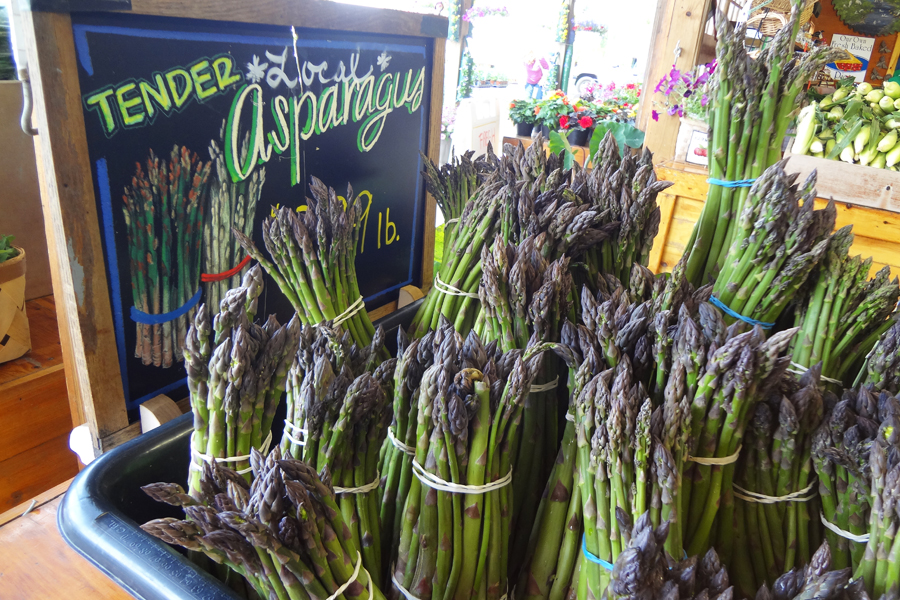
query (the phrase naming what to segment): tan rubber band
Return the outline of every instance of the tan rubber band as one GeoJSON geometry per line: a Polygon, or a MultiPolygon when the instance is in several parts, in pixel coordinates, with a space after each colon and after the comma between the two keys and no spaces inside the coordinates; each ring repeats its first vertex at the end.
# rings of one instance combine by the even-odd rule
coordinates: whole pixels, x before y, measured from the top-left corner
{"type": "Polygon", "coordinates": [[[283,434],[283,436],[293,443],[299,446],[305,446],[305,441],[301,441],[293,437],[289,431],[292,430],[300,434],[305,438],[308,434],[307,430],[302,428],[298,427],[286,419],[284,420],[285,428],[283,434]]]}
{"type": "Polygon", "coordinates": [[[817,494],[812,490],[818,481],[814,481],[801,490],[782,496],[770,496],[749,491],[733,483],[734,493],[736,497],[748,502],[764,504],[775,504],[781,502],[806,502],[814,498],[817,494]]]}
{"type": "Polygon", "coordinates": [[[351,584],[357,580],[360,570],[365,571],[368,576],[368,591],[370,600],[373,596],[373,582],[371,576],[365,568],[362,568],[362,558],[360,553],[358,550],[356,564],[352,576],[331,595],[325,600],[335,600],[341,596],[343,592],[347,590],[351,584]]]}
{"type": "Polygon", "coordinates": [[[737,450],[731,455],[724,457],[701,457],[687,456],[686,460],[692,462],[702,465],[713,466],[722,466],[735,463],[738,459],[742,446],[739,446],[737,450]]]}
{"type": "Polygon", "coordinates": [[[376,478],[371,482],[362,486],[346,488],[336,486],[332,486],[336,494],[363,494],[371,491],[377,488],[380,483],[380,474],[376,472],[376,478]]]}
{"type": "Polygon", "coordinates": [[[451,493],[474,494],[484,494],[501,488],[510,484],[512,480],[512,469],[503,477],[496,481],[481,485],[465,485],[446,481],[433,474],[426,471],[415,458],[412,460],[413,471],[417,478],[425,485],[434,489],[451,493]]]}
{"type": "Polygon", "coordinates": [[[439,291],[445,294],[453,296],[458,296],[470,298],[479,299],[479,295],[476,293],[470,293],[448,284],[441,280],[439,274],[435,274],[434,287],[439,291]]]}
{"type": "MultiPolygon", "coordinates": [[[[250,460],[250,455],[237,456],[233,457],[216,458],[209,455],[200,453],[194,450],[193,445],[194,432],[191,436],[191,452],[194,457],[206,462],[231,463],[246,461],[250,460]]],[[[267,455],[272,439],[271,429],[259,450],[263,456],[267,455]]],[[[190,470],[202,471],[202,467],[192,460],[190,470]]],[[[239,474],[243,475],[252,471],[252,467],[246,467],[248,468],[236,471],[239,474]]]]}
{"type": "Polygon", "coordinates": [[[863,543],[867,543],[870,538],[870,534],[862,534],[858,535],[844,530],[835,525],[827,520],[823,512],[820,511],[820,518],[822,523],[825,527],[839,536],[854,542],[863,543]]]}
{"type": "Polygon", "coordinates": [[[415,456],[415,449],[396,438],[393,432],[393,426],[388,427],[387,437],[395,447],[404,453],[410,456],[415,456]]]}

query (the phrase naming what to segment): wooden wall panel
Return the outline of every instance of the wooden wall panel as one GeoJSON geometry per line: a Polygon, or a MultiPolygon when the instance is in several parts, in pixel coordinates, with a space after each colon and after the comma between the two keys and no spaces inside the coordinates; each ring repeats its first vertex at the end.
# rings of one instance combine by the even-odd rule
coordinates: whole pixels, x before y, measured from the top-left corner
{"type": "Polygon", "coordinates": [[[0,461],[0,512],[10,509],[77,474],[78,468],[77,458],[68,447],[68,432],[6,460],[0,461]]]}

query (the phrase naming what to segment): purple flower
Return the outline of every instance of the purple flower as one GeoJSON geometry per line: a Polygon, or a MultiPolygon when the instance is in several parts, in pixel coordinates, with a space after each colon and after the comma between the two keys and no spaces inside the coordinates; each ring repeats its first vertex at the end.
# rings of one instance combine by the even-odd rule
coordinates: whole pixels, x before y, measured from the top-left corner
{"type": "Polygon", "coordinates": [[[706,107],[709,102],[709,97],[705,94],[703,94],[701,98],[701,107],[706,107]]]}
{"type": "Polygon", "coordinates": [[[667,83],[667,78],[664,76],[658,83],[655,89],[654,90],[655,94],[661,91],[664,84],[667,83]]]}
{"type": "Polygon", "coordinates": [[[684,116],[684,112],[682,108],[680,107],[678,107],[677,113],[679,117],[683,117],[684,116]]]}
{"type": "Polygon", "coordinates": [[[683,97],[686,98],[690,97],[691,96],[693,92],[689,89],[683,93],[683,97]]]}
{"type": "Polygon", "coordinates": [[[667,114],[670,116],[674,116],[680,109],[679,105],[676,104],[671,106],[667,108],[667,114]]]}
{"type": "Polygon", "coordinates": [[[658,121],[660,116],[658,112],[656,110],[652,110],[651,115],[651,116],[654,121],[658,121]]]}
{"type": "Polygon", "coordinates": [[[708,81],[710,73],[706,70],[703,70],[701,74],[697,78],[694,83],[698,85],[706,84],[708,81]]]}
{"type": "Polygon", "coordinates": [[[674,64],[669,74],[669,76],[670,80],[677,81],[681,76],[681,72],[677,69],[675,65],[674,64]]]}

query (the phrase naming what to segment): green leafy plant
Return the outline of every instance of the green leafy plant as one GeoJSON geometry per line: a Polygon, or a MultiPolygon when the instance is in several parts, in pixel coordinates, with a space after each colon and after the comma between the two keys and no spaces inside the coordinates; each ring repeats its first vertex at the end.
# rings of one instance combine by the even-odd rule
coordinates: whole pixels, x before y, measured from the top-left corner
{"type": "Polygon", "coordinates": [[[511,120],[515,123],[530,124],[534,124],[537,119],[535,112],[537,101],[533,100],[513,100],[509,106],[509,115],[511,120]]]}
{"type": "Polygon", "coordinates": [[[12,245],[13,237],[12,235],[0,235],[0,264],[19,255],[19,250],[12,245]]]}
{"type": "Polygon", "coordinates": [[[571,169],[573,166],[575,161],[574,152],[566,137],[563,137],[558,131],[551,131],[549,138],[548,147],[551,153],[557,154],[562,151],[564,151],[564,161],[563,165],[566,170],[571,169]]]}
{"type": "Polygon", "coordinates": [[[10,32],[10,24],[8,15],[5,7],[0,6],[0,80],[16,80],[16,73],[11,45],[10,32]]]}
{"type": "Polygon", "coordinates": [[[570,115],[573,111],[573,107],[571,102],[563,91],[556,90],[545,99],[537,103],[536,123],[547,126],[552,129],[559,127],[561,116],[570,115]]]}
{"type": "Polygon", "coordinates": [[[463,58],[462,63],[457,94],[457,100],[460,100],[471,97],[474,85],[475,71],[474,60],[469,52],[466,51],[463,58]]]}
{"type": "Polygon", "coordinates": [[[601,121],[594,124],[594,131],[590,141],[590,157],[595,156],[603,139],[608,131],[612,133],[619,146],[619,153],[623,156],[625,147],[634,148],[640,148],[643,144],[645,133],[630,124],[613,121],[601,121]]]}

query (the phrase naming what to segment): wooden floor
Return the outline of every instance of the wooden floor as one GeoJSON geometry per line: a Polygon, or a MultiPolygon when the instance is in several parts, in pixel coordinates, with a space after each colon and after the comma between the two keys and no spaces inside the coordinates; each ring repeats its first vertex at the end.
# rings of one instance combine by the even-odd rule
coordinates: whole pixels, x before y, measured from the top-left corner
{"type": "MultiPolygon", "coordinates": [[[[78,472],[78,460],[68,447],[68,436],[73,426],[68,401],[55,307],[52,295],[26,302],[26,310],[31,331],[32,350],[21,358],[0,365],[0,514],[72,477],[78,472]]],[[[0,592],[0,598],[7,598],[0,592]]]]}
{"type": "MultiPolygon", "coordinates": [[[[45,494],[28,515],[13,518],[0,526],[0,599],[9,600],[128,600],[131,596],[67,545],[60,535],[56,525],[57,508],[68,485],[67,481],[45,494]]],[[[28,505],[0,515],[0,522],[24,511],[28,505]]]]}

